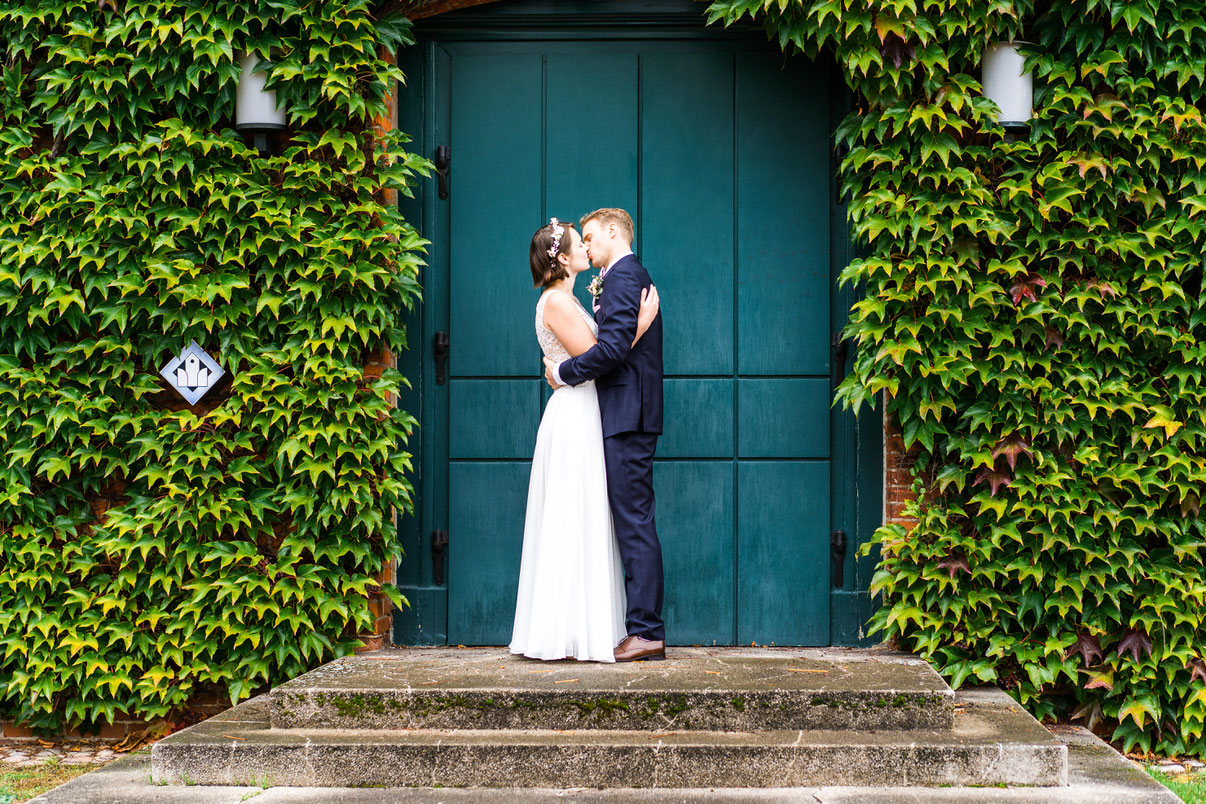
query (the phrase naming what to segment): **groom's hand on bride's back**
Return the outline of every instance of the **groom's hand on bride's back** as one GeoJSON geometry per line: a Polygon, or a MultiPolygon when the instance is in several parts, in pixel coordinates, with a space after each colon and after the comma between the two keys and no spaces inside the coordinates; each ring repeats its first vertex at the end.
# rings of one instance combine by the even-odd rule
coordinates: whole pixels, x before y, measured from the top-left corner
{"type": "Polygon", "coordinates": [[[563,386],[557,383],[554,377],[553,371],[558,364],[556,361],[546,356],[543,360],[545,367],[545,379],[552,389],[555,390],[563,386]]]}

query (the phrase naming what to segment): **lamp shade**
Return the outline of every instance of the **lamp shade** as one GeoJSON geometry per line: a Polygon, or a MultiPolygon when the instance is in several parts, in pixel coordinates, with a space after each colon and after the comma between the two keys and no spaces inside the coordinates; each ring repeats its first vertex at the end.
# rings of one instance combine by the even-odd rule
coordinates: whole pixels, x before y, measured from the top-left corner
{"type": "Polygon", "coordinates": [[[1033,106],[1033,75],[1023,70],[1024,58],[1018,51],[1018,41],[993,45],[985,48],[982,61],[982,84],[985,96],[998,105],[1000,112],[997,121],[1007,128],[1028,126],[1032,116],[1033,106]]]}
{"type": "Polygon", "coordinates": [[[284,130],[286,126],[286,116],[284,110],[277,108],[275,92],[264,90],[265,73],[253,71],[260,59],[253,52],[240,56],[241,76],[237,89],[235,119],[235,128],[239,130],[261,131],[284,130]]]}

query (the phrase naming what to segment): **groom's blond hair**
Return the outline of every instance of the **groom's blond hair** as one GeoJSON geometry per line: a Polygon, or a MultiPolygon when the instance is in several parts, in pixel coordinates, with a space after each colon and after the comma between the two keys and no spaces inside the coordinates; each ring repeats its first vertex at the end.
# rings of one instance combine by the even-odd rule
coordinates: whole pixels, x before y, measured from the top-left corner
{"type": "Polygon", "coordinates": [[[625,210],[618,208],[601,208],[581,217],[579,228],[584,230],[587,223],[595,219],[605,225],[614,223],[628,240],[629,244],[633,243],[635,238],[633,221],[630,215],[625,210]]]}

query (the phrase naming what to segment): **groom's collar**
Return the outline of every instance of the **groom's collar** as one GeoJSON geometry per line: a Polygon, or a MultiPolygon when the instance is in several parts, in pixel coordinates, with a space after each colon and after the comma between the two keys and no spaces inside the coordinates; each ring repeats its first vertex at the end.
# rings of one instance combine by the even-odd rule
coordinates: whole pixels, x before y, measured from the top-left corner
{"type": "Polygon", "coordinates": [[[600,272],[600,276],[603,276],[623,260],[629,257],[634,257],[633,253],[630,251],[614,260],[600,272]]]}

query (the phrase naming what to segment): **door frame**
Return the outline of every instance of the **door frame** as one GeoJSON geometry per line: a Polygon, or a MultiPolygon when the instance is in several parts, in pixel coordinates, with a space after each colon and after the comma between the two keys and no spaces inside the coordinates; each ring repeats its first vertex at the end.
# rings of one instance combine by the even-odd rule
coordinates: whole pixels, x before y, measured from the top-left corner
{"type": "MultiPolygon", "coordinates": [[[[435,176],[417,183],[412,197],[399,198],[404,217],[430,241],[426,265],[421,269],[422,301],[402,314],[409,348],[397,355],[398,368],[411,383],[399,396],[399,404],[421,423],[408,445],[413,458],[414,515],[398,517],[399,538],[404,552],[396,574],[396,583],[410,607],[394,612],[394,643],[401,645],[447,645],[447,584],[436,584],[432,534],[438,528],[447,529],[449,436],[447,416],[433,417],[435,411],[448,409],[448,385],[436,386],[432,346],[436,332],[448,331],[450,309],[448,236],[450,205],[439,199],[435,176]]],[[[450,54],[443,44],[460,41],[521,41],[590,38],[597,40],[645,39],[699,41],[766,37],[760,26],[705,27],[697,2],[688,14],[679,0],[637,0],[602,14],[589,0],[556,3],[556,17],[552,13],[553,0],[533,0],[517,13],[511,3],[495,3],[425,19],[416,24],[417,44],[400,50],[397,61],[407,77],[407,85],[399,90],[398,127],[413,138],[411,150],[434,160],[437,145],[449,143],[450,54]],[[628,6],[640,6],[637,17],[628,6]]],[[[861,417],[830,407],[830,531],[845,531],[847,548],[840,564],[842,586],[832,587],[839,563],[831,559],[830,640],[831,645],[868,645],[879,640],[867,637],[863,625],[877,607],[867,592],[879,553],[857,559],[857,550],[883,522],[883,427],[878,415],[865,412],[861,417]]],[[[853,98],[836,68],[831,70],[829,121],[831,136],[829,196],[830,232],[830,330],[839,333],[860,293],[856,287],[837,288],[838,275],[854,256],[844,202],[836,186],[838,158],[832,143],[832,131],[853,106],[853,98]]],[[[844,376],[853,356],[849,354],[839,373],[844,376]]],[[[455,360],[457,343],[450,346],[450,360],[455,360]]]]}

